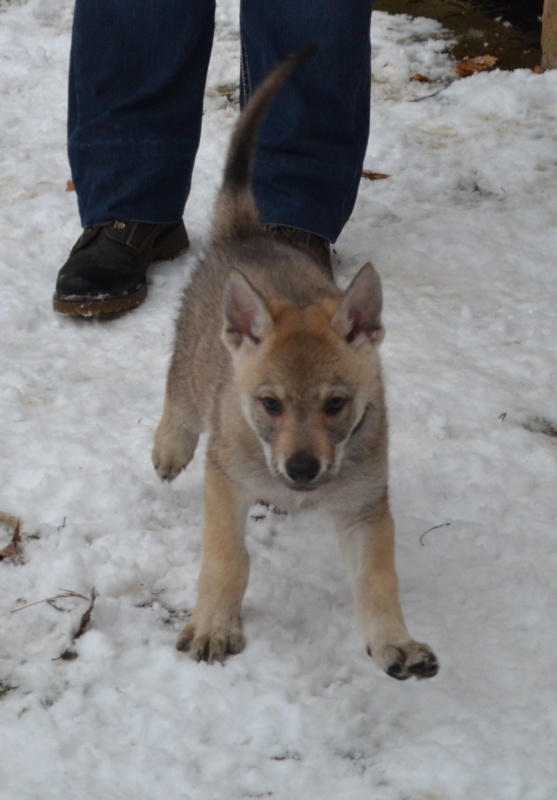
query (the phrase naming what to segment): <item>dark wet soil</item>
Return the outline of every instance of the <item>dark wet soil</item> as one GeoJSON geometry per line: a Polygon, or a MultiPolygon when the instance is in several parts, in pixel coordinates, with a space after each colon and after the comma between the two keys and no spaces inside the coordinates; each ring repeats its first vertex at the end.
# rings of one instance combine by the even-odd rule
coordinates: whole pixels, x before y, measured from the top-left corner
{"type": "Polygon", "coordinates": [[[471,5],[476,6],[490,17],[497,17],[501,16],[510,22],[520,30],[538,32],[539,34],[541,24],[540,20],[543,10],[544,0],[470,0],[471,5]]]}
{"type": "Polygon", "coordinates": [[[536,9],[538,0],[503,0],[499,3],[495,0],[476,0],[482,10],[472,3],[461,0],[376,0],[374,8],[382,11],[434,18],[452,33],[459,42],[452,50],[456,59],[486,55],[496,56],[498,60],[497,67],[503,69],[534,68],[541,63],[540,31],[541,27],[537,21],[536,9]],[[512,13],[515,6],[519,15],[512,13]],[[509,24],[512,16],[514,25],[509,24]],[[524,10],[526,4],[530,9],[524,10]]]}

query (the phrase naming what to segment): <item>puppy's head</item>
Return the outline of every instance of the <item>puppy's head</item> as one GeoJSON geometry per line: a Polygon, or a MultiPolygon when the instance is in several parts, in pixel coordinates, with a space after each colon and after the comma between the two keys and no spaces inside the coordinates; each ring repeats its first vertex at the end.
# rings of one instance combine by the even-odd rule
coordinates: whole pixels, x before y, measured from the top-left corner
{"type": "Polygon", "coordinates": [[[245,418],[261,443],[270,473],[292,490],[309,491],[322,485],[340,472],[349,439],[360,425],[368,409],[381,394],[381,379],[377,348],[384,334],[381,322],[382,295],[379,277],[371,264],[365,264],[341,298],[329,298],[319,304],[298,308],[263,298],[240,272],[233,270],[228,279],[224,294],[224,323],[223,339],[231,354],[235,380],[245,418]]]}

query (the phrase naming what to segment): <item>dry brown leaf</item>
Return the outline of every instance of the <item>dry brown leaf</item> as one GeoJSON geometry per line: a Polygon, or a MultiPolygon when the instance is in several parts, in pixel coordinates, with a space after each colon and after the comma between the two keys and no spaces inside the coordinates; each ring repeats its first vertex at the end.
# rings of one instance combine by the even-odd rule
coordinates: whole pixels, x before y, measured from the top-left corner
{"type": "Polygon", "coordinates": [[[11,540],[9,544],[0,550],[0,560],[8,558],[20,563],[21,559],[20,543],[21,545],[21,523],[19,518],[0,511],[0,522],[12,528],[13,532],[11,540]]]}
{"type": "Polygon", "coordinates": [[[20,524],[20,519],[16,516],[5,513],[0,511],[0,522],[13,528],[17,528],[20,524]]]}
{"type": "Polygon", "coordinates": [[[434,81],[428,77],[419,73],[415,74],[415,75],[411,76],[409,80],[411,81],[425,83],[433,83],[434,81]]]}
{"type": "Polygon", "coordinates": [[[13,559],[16,555],[16,549],[12,542],[5,547],[0,550],[0,560],[9,559],[13,559]]]}
{"type": "Polygon", "coordinates": [[[74,184],[72,180],[68,179],[66,183],[66,192],[71,192],[75,191],[75,187],[74,184]]]}
{"type": "Polygon", "coordinates": [[[456,69],[457,73],[463,76],[471,75],[475,73],[493,69],[498,61],[497,57],[489,55],[485,55],[472,58],[467,58],[457,62],[456,65],[456,69]]]}
{"type": "Polygon", "coordinates": [[[381,180],[386,179],[391,177],[390,174],[381,173],[368,170],[363,170],[362,177],[368,180],[381,180]]]}

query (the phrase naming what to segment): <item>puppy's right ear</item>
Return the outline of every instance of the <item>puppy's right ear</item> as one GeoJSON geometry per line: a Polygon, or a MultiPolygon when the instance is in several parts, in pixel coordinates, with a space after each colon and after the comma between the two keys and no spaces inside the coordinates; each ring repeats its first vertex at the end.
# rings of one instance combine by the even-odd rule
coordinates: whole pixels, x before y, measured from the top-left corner
{"type": "Polygon", "coordinates": [[[264,300],[243,275],[239,271],[232,269],[228,277],[224,288],[223,301],[224,323],[223,340],[230,349],[238,349],[243,342],[257,345],[273,327],[273,321],[264,300]]]}

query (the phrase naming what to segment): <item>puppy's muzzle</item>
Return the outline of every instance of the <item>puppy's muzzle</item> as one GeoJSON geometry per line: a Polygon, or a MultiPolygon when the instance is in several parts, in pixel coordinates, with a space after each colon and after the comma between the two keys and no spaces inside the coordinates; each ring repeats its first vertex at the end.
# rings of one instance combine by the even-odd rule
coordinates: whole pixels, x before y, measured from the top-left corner
{"type": "Polygon", "coordinates": [[[319,460],[314,456],[310,454],[302,452],[298,452],[289,457],[285,464],[285,471],[293,489],[307,491],[316,488],[315,483],[321,471],[321,466],[319,460]]]}

